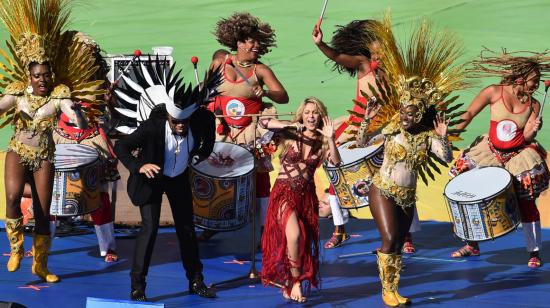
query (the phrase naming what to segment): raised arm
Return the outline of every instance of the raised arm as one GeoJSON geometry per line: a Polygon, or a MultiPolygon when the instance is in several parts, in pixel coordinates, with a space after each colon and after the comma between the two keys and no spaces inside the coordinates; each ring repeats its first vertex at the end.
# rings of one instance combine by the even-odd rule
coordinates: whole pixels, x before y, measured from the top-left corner
{"type": "Polygon", "coordinates": [[[340,164],[342,160],[340,155],[336,144],[334,138],[335,140],[334,126],[333,121],[327,116],[323,118],[323,129],[317,129],[317,131],[323,135],[327,140],[329,149],[327,151],[325,159],[329,161],[331,164],[336,166],[340,164]]]}
{"type": "Polygon", "coordinates": [[[4,95],[0,100],[0,116],[2,115],[15,105],[16,101],[16,97],[12,95],[4,95]]]}
{"type": "Polygon", "coordinates": [[[436,134],[435,138],[431,138],[430,151],[436,155],[440,159],[446,162],[451,162],[453,158],[451,145],[448,139],[447,133],[449,121],[445,117],[444,113],[436,115],[436,119],[434,122],[434,129],[436,134]]]}
{"type": "Polygon", "coordinates": [[[500,87],[494,85],[488,87],[484,89],[475,97],[466,111],[460,118],[466,120],[455,127],[458,129],[465,129],[469,125],[473,118],[483,110],[483,108],[491,103],[496,95],[500,95],[500,91],[501,91],[500,87]]]}
{"type": "Polygon", "coordinates": [[[313,40],[316,45],[323,53],[328,58],[340,65],[350,69],[359,69],[364,63],[370,66],[370,61],[365,56],[355,55],[350,55],[339,53],[335,50],[326,44],[323,40],[323,34],[321,29],[315,26],[312,34],[313,40]]]}
{"type": "Polygon", "coordinates": [[[260,119],[259,124],[262,128],[274,131],[281,130],[287,128],[293,128],[298,130],[299,131],[303,130],[304,126],[304,125],[298,122],[294,122],[275,119],[274,118],[271,118],[267,119],[260,119]]]}

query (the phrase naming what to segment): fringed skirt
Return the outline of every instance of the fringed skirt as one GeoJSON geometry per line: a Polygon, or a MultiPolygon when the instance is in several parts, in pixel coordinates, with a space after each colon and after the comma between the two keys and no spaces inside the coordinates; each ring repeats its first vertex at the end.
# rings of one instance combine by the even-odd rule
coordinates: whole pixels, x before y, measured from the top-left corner
{"type": "Polygon", "coordinates": [[[319,245],[318,201],[313,180],[309,181],[301,178],[293,178],[276,181],[271,192],[270,198],[262,240],[262,280],[263,284],[277,283],[290,288],[296,281],[306,281],[306,290],[310,291],[311,287],[319,288],[319,245]],[[300,231],[299,244],[299,255],[298,260],[291,260],[288,252],[285,232],[288,219],[294,211],[298,222],[300,231]],[[300,277],[292,277],[291,268],[298,268],[301,272],[300,277]]]}
{"type": "Polygon", "coordinates": [[[477,167],[486,167],[491,166],[498,167],[502,167],[509,171],[515,178],[514,184],[519,198],[525,200],[531,200],[537,198],[542,192],[548,188],[549,182],[549,172],[545,161],[546,153],[544,149],[537,143],[531,143],[521,148],[505,151],[497,149],[491,144],[487,135],[481,135],[470,146],[469,148],[465,149],[456,161],[450,172],[451,176],[456,176],[462,173],[477,167]]]}

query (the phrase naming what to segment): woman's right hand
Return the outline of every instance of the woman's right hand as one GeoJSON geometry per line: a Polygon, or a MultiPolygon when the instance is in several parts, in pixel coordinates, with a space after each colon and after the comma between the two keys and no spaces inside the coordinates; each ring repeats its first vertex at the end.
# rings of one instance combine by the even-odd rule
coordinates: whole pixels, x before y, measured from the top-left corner
{"type": "Polygon", "coordinates": [[[158,174],[161,169],[160,167],[154,164],[149,163],[144,165],[139,169],[139,173],[145,174],[147,177],[148,178],[154,178],[156,174],[158,174]]]}
{"type": "Polygon", "coordinates": [[[316,45],[321,45],[319,44],[323,43],[323,34],[321,29],[316,24],[315,26],[312,33],[313,40],[316,45]]]}
{"type": "Polygon", "coordinates": [[[368,102],[367,110],[366,111],[366,115],[369,120],[375,117],[381,108],[381,104],[378,103],[376,99],[370,99],[368,102]]]}
{"type": "Polygon", "coordinates": [[[304,129],[305,126],[302,123],[296,122],[295,123],[291,123],[286,126],[288,128],[292,128],[296,129],[299,133],[300,132],[304,129]]]}

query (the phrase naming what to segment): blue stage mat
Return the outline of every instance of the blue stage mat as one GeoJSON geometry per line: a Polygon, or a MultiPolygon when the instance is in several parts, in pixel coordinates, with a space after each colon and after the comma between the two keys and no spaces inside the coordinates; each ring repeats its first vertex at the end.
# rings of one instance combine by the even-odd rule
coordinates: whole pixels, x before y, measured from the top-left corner
{"type": "MultiPolygon", "coordinates": [[[[550,300],[550,265],[535,270],[526,267],[528,257],[524,245],[523,232],[519,230],[495,241],[481,244],[482,256],[462,260],[449,258],[450,253],[463,244],[453,236],[449,223],[423,222],[421,231],[414,234],[417,253],[406,257],[406,265],[399,288],[401,294],[411,297],[416,307],[547,307],[550,300]]],[[[112,264],[104,263],[97,250],[97,242],[94,234],[55,238],[49,268],[63,279],[59,284],[41,283],[31,272],[31,258],[25,258],[19,271],[15,273],[8,273],[5,267],[7,256],[3,257],[0,269],[0,301],[13,301],[32,307],[86,307],[86,297],[127,300],[130,291],[129,280],[129,269],[134,240],[125,233],[118,233],[117,241],[120,260],[112,264]]],[[[367,253],[379,247],[379,241],[374,224],[371,220],[352,220],[347,229],[353,236],[344,246],[334,249],[321,251],[321,263],[322,289],[313,292],[304,306],[383,307],[380,295],[380,286],[375,256],[367,253]]],[[[205,307],[275,307],[288,305],[278,289],[251,283],[246,280],[218,287],[218,298],[213,300],[206,299],[187,293],[188,284],[181,264],[175,234],[172,228],[160,229],[148,278],[147,296],[156,303],[163,303],[168,307],[198,306],[205,307]]],[[[234,261],[249,259],[250,227],[238,231],[219,234],[209,242],[200,244],[207,284],[248,274],[251,263],[234,261]]],[[[323,244],[332,231],[331,221],[322,219],[321,224],[323,244]]],[[[0,246],[3,252],[7,252],[9,246],[4,232],[0,233],[0,246]]],[[[550,230],[543,230],[544,247],[548,247],[550,230]]],[[[24,245],[30,250],[31,244],[30,238],[24,245]]],[[[544,250],[541,257],[550,257],[544,250]]],[[[262,260],[259,253],[256,260],[262,260]]]]}

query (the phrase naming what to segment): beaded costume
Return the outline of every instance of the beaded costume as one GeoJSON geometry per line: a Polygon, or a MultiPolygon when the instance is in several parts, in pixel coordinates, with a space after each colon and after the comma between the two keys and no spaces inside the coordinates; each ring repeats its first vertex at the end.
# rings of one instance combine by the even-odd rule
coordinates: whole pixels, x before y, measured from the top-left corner
{"type": "Polygon", "coordinates": [[[10,123],[14,126],[14,134],[9,143],[8,150],[18,154],[22,162],[32,171],[39,169],[42,160],[53,161],[55,148],[52,138],[52,130],[55,125],[57,114],[62,111],[76,120],[76,115],[72,108],[72,99],[87,101],[84,95],[99,95],[104,91],[94,89],[98,82],[85,82],[97,69],[91,56],[78,54],[79,47],[82,43],[72,42],[72,38],[63,32],[69,17],[68,0],[2,0],[0,4],[0,17],[10,34],[10,39],[7,43],[11,56],[0,48],[0,53],[8,65],[0,64],[0,68],[5,72],[0,79],[0,87],[5,88],[0,105],[0,111],[3,115],[2,127],[10,123]],[[30,82],[29,67],[30,63],[49,64],[53,77],[53,91],[47,96],[42,97],[31,94],[27,86],[30,82]]]}

